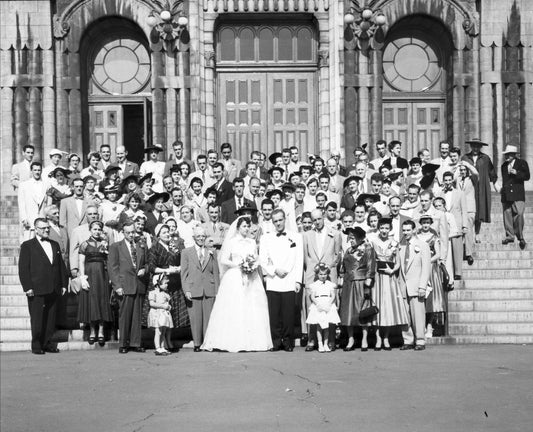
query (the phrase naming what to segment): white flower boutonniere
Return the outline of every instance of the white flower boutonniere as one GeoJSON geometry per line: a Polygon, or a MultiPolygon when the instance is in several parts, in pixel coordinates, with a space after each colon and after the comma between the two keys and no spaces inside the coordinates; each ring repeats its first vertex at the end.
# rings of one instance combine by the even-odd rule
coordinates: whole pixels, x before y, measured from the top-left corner
{"type": "Polygon", "coordinates": [[[289,242],[290,246],[290,248],[292,248],[296,247],[296,245],[294,241],[292,239],[288,238],[287,238],[289,242]]]}
{"type": "Polygon", "coordinates": [[[415,246],[414,249],[415,253],[419,253],[420,252],[420,248],[419,246],[415,246]]]}

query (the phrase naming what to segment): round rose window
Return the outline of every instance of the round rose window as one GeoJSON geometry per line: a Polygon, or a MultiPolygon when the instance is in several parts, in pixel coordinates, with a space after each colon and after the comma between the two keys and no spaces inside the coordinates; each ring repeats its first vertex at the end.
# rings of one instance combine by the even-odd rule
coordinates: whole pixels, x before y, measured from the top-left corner
{"type": "Polygon", "coordinates": [[[145,46],[133,39],[116,39],[103,45],[96,55],[94,60],[93,77],[94,82],[102,91],[112,94],[133,94],[143,89],[147,83],[150,77],[150,58],[145,46]]]}
{"type": "Polygon", "coordinates": [[[439,64],[439,54],[426,42],[420,39],[412,37],[406,37],[397,39],[388,44],[385,49],[383,55],[383,62],[384,76],[388,84],[396,90],[408,92],[419,92],[427,90],[433,86],[439,79],[441,72],[441,67],[439,64]]]}

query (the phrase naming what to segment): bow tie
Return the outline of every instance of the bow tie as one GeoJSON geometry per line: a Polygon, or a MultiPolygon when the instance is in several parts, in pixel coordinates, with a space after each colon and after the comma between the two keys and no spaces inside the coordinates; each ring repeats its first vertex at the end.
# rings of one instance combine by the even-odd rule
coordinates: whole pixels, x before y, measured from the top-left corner
{"type": "Polygon", "coordinates": [[[75,197],[75,199],[80,200],[84,200],[84,197],[75,197]]]}
{"type": "Polygon", "coordinates": [[[282,236],[286,236],[286,232],[279,232],[275,235],[278,237],[282,236]]]}
{"type": "Polygon", "coordinates": [[[444,192],[449,192],[453,190],[453,188],[451,187],[445,187],[444,190],[444,192]]]}

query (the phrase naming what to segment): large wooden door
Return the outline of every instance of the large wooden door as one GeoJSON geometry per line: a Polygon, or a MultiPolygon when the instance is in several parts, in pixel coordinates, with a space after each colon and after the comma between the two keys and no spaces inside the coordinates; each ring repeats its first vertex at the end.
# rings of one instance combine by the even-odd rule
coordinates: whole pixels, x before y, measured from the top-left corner
{"type": "Polygon", "coordinates": [[[301,155],[314,151],[315,130],[316,126],[314,96],[314,73],[301,73],[278,72],[274,73],[219,73],[219,105],[220,109],[219,140],[229,142],[234,148],[235,157],[245,160],[252,150],[259,150],[268,154],[294,145],[299,147],[301,155]]]}
{"type": "Polygon", "coordinates": [[[402,142],[402,155],[405,157],[414,157],[419,149],[428,148],[432,154],[438,154],[439,142],[444,139],[444,102],[390,102],[383,104],[383,134],[385,139],[389,142],[393,140],[398,140],[402,142]]]}
{"type": "Polygon", "coordinates": [[[90,125],[90,148],[94,150],[98,150],[102,144],[106,144],[110,146],[112,155],[114,155],[116,147],[122,145],[123,139],[123,114],[122,105],[89,105],[90,125]]]}

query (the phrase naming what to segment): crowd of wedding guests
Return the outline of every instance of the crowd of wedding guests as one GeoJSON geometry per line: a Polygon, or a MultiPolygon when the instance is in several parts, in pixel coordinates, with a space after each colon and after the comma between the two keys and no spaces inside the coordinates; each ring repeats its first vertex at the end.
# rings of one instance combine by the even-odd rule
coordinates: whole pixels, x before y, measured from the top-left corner
{"type": "MultiPolygon", "coordinates": [[[[194,162],[186,158],[182,141],[175,141],[171,158],[163,161],[164,149],[159,144],[146,148],[147,160],[140,165],[128,160],[125,146],[116,147],[114,160],[107,144],[88,155],[85,169],[80,156],[52,149],[47,165],[33,160],[34,148],[28,144],[23,150],[23,161],[13,166],[12,183],[17,192],[23,243],[19,263],[20,282],[29,298],[33,353],[58,352],[50,343],[57,298],[67,290],[78,297],[77,321],[88,330],[88,344],[106,344],[106,330],[114,320],[114,308],[118,308],[119,352],[142,351],[141,327],[155,328],[155,353],[163,356],[174,349],[170,329],[191,327],[195,351],[215,349],[236,351],[293,349],[296,335],[307,350],[331,351],[339,347],[339,327],[344,351],[368,349],[368,332],[375,334],[375,350],[391,350],[390,329],[402,327],[403,349],[423,350],[436,325],[444,325],[447,309],[446,294],[462,276],[463,261],[472,265],[481,224],[490,222],[491,188],[502,195],[506,245],[517,239],[522,250],[527,246],[523,237],[524,181],[530,180],[527,163],[517,157],[518,149],[512,145],[505,148],[501,184],[490,157],[481,151],[486,144],[476,139],[467,142],[469,152],[443,141],[435,158],[424,148],[409,160],[401,158],[401,141],[375,142],[375,158],[371,160],[366,146],[356,148],[349,166],[340,165],[340,155],[302,157],[296,146],[268,155],[255,150],[244,164],[233,158],[229,142],[196,157],[194,162]],[[220,300],[222,287],[241,280],[234,272],[221,270],[225,265],[244,277],[239,302],[268,318],[257,323],[246,310],[231,310],[258,340],[268,326],[270,336],[262,346],[222,343],[210,325],[210,314],[232,300],[220,300]],[[57,271],[55,287],[41,287],[42,273],[57,271]],[[247,299],[244,288],[261,286],[254,300],[247,299]],[[242,247],[250,253],[244,256],[237,251],[242,247]]],[[[228,323],[228,317],[218,309],[216,322],[228,323]]],[[[229,335],[240,331],[236,323],[229,335]]]]}

